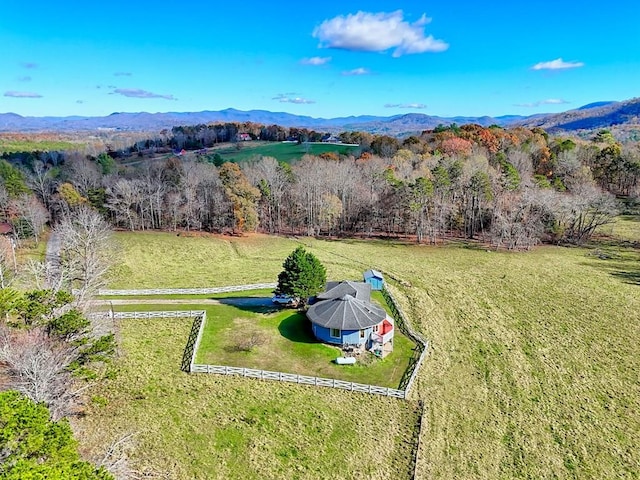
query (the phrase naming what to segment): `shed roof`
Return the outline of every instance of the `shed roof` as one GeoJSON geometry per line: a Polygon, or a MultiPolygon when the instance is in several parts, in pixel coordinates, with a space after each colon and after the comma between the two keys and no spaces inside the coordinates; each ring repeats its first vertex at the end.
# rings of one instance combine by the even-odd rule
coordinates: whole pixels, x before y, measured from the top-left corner
{"type": "Polygon", "coordinates": [[[307,316],[311,322],[326,328],[336,328],[342,330],[358,330],[370,327],[378,324],[386,318],[386,312],[380,307],[353,297],[347,294],[340,297],[322,301],[311,306],[307,312],[307,316]]]}
{"type": "Polygon", "coordinates": [[[382,280],[384,279],[382,273],[376,270],[372,269],[365,271],[364,273],[364,278],[365,280],[369,278],[376,278],[382,280]]]}
{"type": "Polygon", "coordinates": [[[371,285],[363,282],[341,281],[343,282],[328,282],[326,286],[326,290],[315,297],[319,300],[325,300],[339,298],[345,295],[350,295],[359,300],[366,302],[370,302],[372,288],[371,285]]]}

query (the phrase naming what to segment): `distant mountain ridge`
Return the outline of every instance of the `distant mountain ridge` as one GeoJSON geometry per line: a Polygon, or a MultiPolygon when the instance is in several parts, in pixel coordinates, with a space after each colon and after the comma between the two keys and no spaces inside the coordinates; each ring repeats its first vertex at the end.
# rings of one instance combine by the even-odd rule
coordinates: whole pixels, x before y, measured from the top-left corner
{"type": "Polygon", "coordinates": [[[157,131],[183,125],[207,124],[213,122],[253,122],[268,125],[276,124],[286,127],[299,127],[326,131],[359,130],[380,134],[403,135],[415,133],[441,125],[475,123],[486,127],[494,124],[505,127],[513,126],[539,127],[552,131],[569,131],[599,128],[622,124],[640,124],[640,98],[619,102],[596,102],[560,114],[539,114],[528,116],[513,115],[469,117],[465,116],[447,117],[433,116],[420,113],[411,113],[388,116],[365,115],[331,118],[317,118],[283,112],[273,112],[265,110],[254,110],[244,111],[231,108],[217,111],[151,113],[144,112],[130,113],[117,112],[103,117],[70,116],[66,117],[26,117],[13,113],[0,113],[0,131],[26,132],[31,131],[93,131],[102,129],[124,131],[157,131]]]}
{"type": "Polygon", "coordinates": [[[569,111],[536,118],[529,118],[515,123],[530,128],[539,127],[551,133],[585,130],[591,130],[621,126],[640,126],[640,97],[620,102],[597,102],[569,111]]]}
{"type": "Polygon", "coordinates": [[[403,131],[411,131],[415,132],[435,127],[441,124],[463,123],[478,123],[485,126],[496,124],[503,126],[528,117],[516,116],[494,117],[443,117],[414,113],[385,116],[366,115],[331,118],[318,118],[287,113],[262,110],[243,111],[229,108],[218,111],[149,113],[145,112],[129,113],[116,112],[104,117],[83,117],[79,116],[59,117],[24,117],[14,113],[0,114],[0,131],[62,131],[107,129],[128,130],[159,130],[175,126],[201,124],[216,122],[254,122],[268,125],[275,124],[287,127],[300,127],[330,130],[363,130],[379,133],[387,131],[393,135],[403,131]]]}

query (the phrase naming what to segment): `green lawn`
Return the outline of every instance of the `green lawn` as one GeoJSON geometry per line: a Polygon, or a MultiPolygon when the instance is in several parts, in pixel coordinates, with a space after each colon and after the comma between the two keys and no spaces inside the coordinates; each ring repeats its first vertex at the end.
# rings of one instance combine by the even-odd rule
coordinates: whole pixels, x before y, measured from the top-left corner
{"type": "Polygon", "coordinates": [[[305,154],[316,155],[329,152],[334,152],[340,155],[347,155],[352,154],[360,147],[354,146],[327,143],[325,144],[308,144],[308,145],[293,143],[271,142],[248,142],[239,144],[240,148],[239,151],[234,144],[227,147],[216,149],[214,152],[219,154],[227,161],[231,161],[240,162],[261,156],[268,156],[273,157],[280,161],[289,163],[295,160],[302,158],[305,154]]]}
{"type": "MultiPolygon", "coordinates": [[[[637,376],[640,351],[640,251],[623,239],[634,235],[636,217],[620,219],[621,241],[581,248],[543,246],[526,253],[496,252],[459,245],[444,247],[417,246],[385,241],[328,241],[300,239],[326,265],[330,279],[356,278],[372,266],[406,283],[389,286],[418,330],[431,341],[431,348],[412,391],[412,399],[423,399],[425,408],[417,478],[468,479],[554,478],[563,479],[638,478],[640,470],[640,383],[637,376]]],[[[90,444],[96,449],[118,433],[139,429],[144,432],[135,452],[135,460],[159,470],[170,468],[178,478],[210,477],[321,478],[329,471],[334,478],[394,478],[395,443],[387,439],[387,428],[406,433],[411,403],[271,382],[203,375],[190,376],[176,371],[190,321],[122,321],[122,357],[118,362],[118,376],[91,394],[108,397],[108,407],[94,407],[81,422],[99,427],[90,444]],[[282,457],[286,445],[296,445],[297,457],[282,457]],[[246,473],[234,464],[233,457],[250,463],[246,473]],[[376,458],[362,467],[353,458],[376,458]],[[368,412],[385,412],[385,422],[368,412]],[[345,448],[334,450],[338,438],[345,448]]],[[[183,238],[165,234],[117,234],[123,245],[123,265],[114,275],[112,284],[123,287],[201,286],[275,280],[284,259],[296,246],[297,240],[256,235],[244,238],[183,238]]]]}

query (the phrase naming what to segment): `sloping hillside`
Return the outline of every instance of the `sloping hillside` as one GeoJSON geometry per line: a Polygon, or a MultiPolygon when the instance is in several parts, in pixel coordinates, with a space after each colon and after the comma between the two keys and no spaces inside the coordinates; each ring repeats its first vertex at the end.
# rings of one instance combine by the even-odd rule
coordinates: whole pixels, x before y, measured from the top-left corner
{"type": "Polygon", "coordinates": [[[620,125],[632,126],[636,126],[640,127],[640,98],[635,98],[627,101],[606,103],[602,106],[597,106],[590,108],[581,108],[553,115],[531,119],[527,119],[519,124],[529,128],[536,127],[540,127],[550,132],[589,130],[612,127],[620,125]]]}

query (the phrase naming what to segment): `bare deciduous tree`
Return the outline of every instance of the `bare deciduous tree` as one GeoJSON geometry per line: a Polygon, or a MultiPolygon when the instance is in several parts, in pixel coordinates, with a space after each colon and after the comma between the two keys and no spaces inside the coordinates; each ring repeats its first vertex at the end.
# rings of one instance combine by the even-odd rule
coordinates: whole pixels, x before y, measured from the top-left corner
{"type": "Polygon", "coordinates": [[[19,391],[35,402],[44,402],[49,408],[55,421],[69,413],[70,401],[74,395],[71,385],[72,380],[68,368],[75,356],[71,347],[62,343],[53,342],[42,329],[22,330],[11,330],[4,325],[0,325],[0,367],[4,372],[8,383],[7,387],[19,391]]]}
{"type": "Polygon", "coordinates": [[[104,276],[111,264],[113,257],[112,229],[99,213],[89,207],[83,205],[66,215],[55,228],[56,233],[60,236],[61,248],[61,266],[72,287],[76,287],[75,296],[80,302],[103,285],[105,280],[104,276]]]}
{"type": "Polygon", "coordinates": [[[11,207],[17,213],[18,217],[15,224],[23,235],[33,235],[37,244],[39,237],[49,219],[49,212],[34,195],[23,195],[11,202],[11,207]]]}

